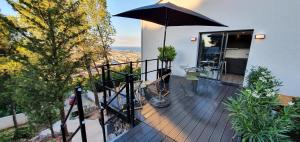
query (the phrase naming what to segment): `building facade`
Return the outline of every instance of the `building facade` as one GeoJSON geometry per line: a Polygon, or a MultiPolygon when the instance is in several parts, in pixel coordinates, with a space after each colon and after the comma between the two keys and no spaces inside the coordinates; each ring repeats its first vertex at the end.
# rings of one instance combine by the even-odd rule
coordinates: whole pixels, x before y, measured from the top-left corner
{"type": "MultiPolygon", "coordinates": [[[[300,96],[300,63],[298,58],[300,57],[300,47],[298,43],[300,40],[300,8],[300,0],[294,0],[285,1],[279,0],[200,0],[170,0],[168,1],[182,7],[195,11],[228,26],[228,27],[189,26],[173,27],[168,27],[167,32],[166,44],[174,46],[177,52],[176,58],[172,65],[172,74],[181,76],[185,75],[184,67],[202,67],[211,70],[209,78],[220,80],[226,82],[241,84],[245,84],[244,78],[249,70],[253,66],[264,66],[271,70],[276,77],[283,82],[283,86],[280,88],[280,92],[286,95],[295,96],[300,96]]],[[[157,47],[162,47],[164,27],[150,22],[142,21],[142,59],[147,59],[156,58],[158,54],[157,47]]],[[[157,66],[149,64],[154,68],[157,66]]],[[[160,2],[167,2],[165,0],[160,2]]]]}

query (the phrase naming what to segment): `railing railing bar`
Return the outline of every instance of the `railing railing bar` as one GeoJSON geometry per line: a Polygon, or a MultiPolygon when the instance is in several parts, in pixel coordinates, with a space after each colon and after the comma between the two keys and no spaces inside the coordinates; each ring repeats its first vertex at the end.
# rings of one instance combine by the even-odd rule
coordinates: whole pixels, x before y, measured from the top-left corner
{"type": "Polygon", "coordinates": [[[129,121],[127,117],[121,112],[119,112],[119,111],[114,109],[110,107],[105,108],[109,111],[113,112],[115,114],[122,119],[127,121],[128,122],[129,121]]]}
{"type": "MultiPolygon", "coordinates": [[[[115,96],[106,104],[109,105],[120,93],[121,95],[121,92],[125,89],[126,85],[125,85],[117,92],[116,92],[115,96]]],[[[114,91],[114,90],[113,89],[113,91],[114,91]]]]}
{"type": "MultiPolygon", "coordinates": [[[[111,65],[107,64],[107,76],[110,82],[111,78],[111,72],[113,71],[110,70],[110,66],[111,65]]],[[[110,98],[111,94],[111,90],[108,90],[109,96],[110,98]]]]}
{"type": "MultiPolygon", "coordinates": [[[[103,87],[107,90],[110,90],[114,92],[115,93],[119,93],[113,88],[111,88],[107,86],[105,86],[103,87]]],[[[120,93],[122,95],[126,95],[124,94],[120,93]]]]}
{"type": "Polygon", "coordinates": [[[127,73],[115,71],[110,69],[110,71],[118,74],[126,76],[127,73]]]}
{"type": "Polygon", "coordinates": [[[80,129],[80,127],[81,129],[80,124],[75,131],[73,134],[72,132],[72,134],[67,141],[68,142],[70,142],[72,139],[77,133],[80,129]]]}
{"type": "Polygon", "coordinates": [[[129,76],[127,74],[126,79],[126,85],[125,83],[126,89],[126,102],[127,116],[128,121],[130,124],[130,117],[131,119],[130,114],[131,114],[130,111],[130,97],[129,99],[130,95],[129,92],[130,94],[129,76]]]}
{"type": "Polygon", "coordinates": [[[81,134],[82,142],[87,142],[86,131],[85,127],[84,114],[82,99],[81,95],[82,93],[82,88],[79,86],[78,85],[75,89],[75,94],[77,97],[77,103],[79,118],[79,126],[80,124],[81,134]]]}
{"type": "MultiPolygon", "coordinates": [[[[110,66],[114,66],[121,65],[128,64],[131,62],[125,62],[121,63],[118,63],[110,64],[110,66]]],[[[139,63],[144,62],[147,60],[144,60],[140,61],[134,61],[131,63],[139,63]]],[[[154,59],[146,59],[149,61],[154,61],[159,59],[156,58],[154,59]]],[[[103,66],[106,66],[104,65],[99,65],[95,67],[100,68],[103,66]]]]}
{"type": "Polygon", "coordinates": [[[67,121],[70,114],[72,110],[75,103],[76,103],[77,99],[76,95],[75,95],[73,104],[71,106],[69,109],[64,121],[63,122],[61,125],[65,126],[66,121],[67,121]]]}

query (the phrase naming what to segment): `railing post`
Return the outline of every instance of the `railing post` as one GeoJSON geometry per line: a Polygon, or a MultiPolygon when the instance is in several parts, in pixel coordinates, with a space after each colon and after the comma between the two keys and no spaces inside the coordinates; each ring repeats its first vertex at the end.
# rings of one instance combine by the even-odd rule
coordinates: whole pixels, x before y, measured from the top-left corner
{"type": "Polygon", "coordinates": [[[79,123],[81,132],[82,142],[87,142],[86,132],[85,125],[84,114],[82,101],[81,94],[82,90],[80,86],[77,86],[75,89],[75,93],[77,100],[77,104],[79,116],[79,123]]]}
{"type": "Polygon", "coordinates": [[[106,108],[107,106],[106,107],[107,103],[107,99],[106,101],[107,96],[106,87],[106,81],[105,77],[106,79],[105,70],[105,66],[102,66],[102,79],[103,93],[103,107],[106,108]]]}
{"type": "MultiPolygon", "coordinates": [[[[62,139],[63,142],[67,142],[65,133],[64,128],[64,124],[61,124],[61,127],[62,139]]],[[[67,119],[67,118],[66,117],[66,119],[67,119]]]]}
{"type": "MultiPolygon", "coordinates": [[[[107,74],[108,82],[108,86],[111,87],[112,83],[111,77],[110,66],[111,65],[107,64],[107,74]]],[[[110,98],[111,96],[111,90],[110,89],[108,90],[109,96],[110,98]]]]}
{"type": "Polygon", "coordinates": [[[130,97],[129,99],[130,95],[130,91],[129,82],[129,77],[127,73],[125,78],[126,82],[126,85],[125,83],[126,87],[126,103],[127,117],[128,123],[130,123],[130,117],[131,119],[130,114],[130,97]]]}
{"type": "Polygon", "coordinates": [[[158,78],[159,72],[158,74],[159,66],[159,59],[157,59],[157,66],[156,73],[157,71],[156,78],[157,80],[158,78]]]}
{"type": "Polygon", "coordinates": [[[145,81],[147,81],[147,76],[148,68],[147,70],[148,65],[146,64],[148,64],[148,60],[146,58],[145,63],[145,81]]]}
{"type": "Polygon", "coordinates": [[[159,75],[160,79],[163,75],[164,67],[164,63],[162,59],[161,61],[161,65],[160,76],[159,75]]]}
{"type": "Polygon", "coordinates": [[[104,115],[104,109],[102,106],[100,111],[101,119],[101,124],[103,136],[103,141],[106,142],[106,132],[105,128],[104,115]]]}
{"type": "Polygon", "coordinates": [[[134,82],[133,67],[132,62],[130,62],[130,75],[129,79],[130,87],[130,107],[131,111],[130,115],[131,119],[130,117],[130,122],[133,128],[135,126],[134,121],[134,116],[135,118],[134,113],[134,82]]]}

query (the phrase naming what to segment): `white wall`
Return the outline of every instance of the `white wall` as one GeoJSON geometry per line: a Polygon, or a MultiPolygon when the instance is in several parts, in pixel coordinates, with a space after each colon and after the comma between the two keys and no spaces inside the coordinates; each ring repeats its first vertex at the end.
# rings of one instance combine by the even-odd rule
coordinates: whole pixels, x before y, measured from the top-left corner
{"type": "MultiPolygon", "coordinates": [[[[247,69],[251,66],[259,65],[268,67],[285,85],[280,89],[284,94],[295,96],[300,96],[300,89],[299,85],[300,77],[299,73],[300,69],[299,55],[300,49],[299,43],[300,39],[300,14],[300,0],[290,0],[286,1],[280,0],[183,0],[168,0],[171,2],[198,12],[224,24],[230,27],[203,27],[199,26],[187,27],[169,27],[167,31],[167,45],[170,44],[176,47],[178,55],[173,64],[173,74],[180,75],[184,75],[184,71],[179,67],[183,65],[195,66],[197,61],[198,41],[193,43],[190,40],[191,37],[198,37],[200,32],[228,30],[254,29],[254,35],[258,33],[266,34],[266,39],[262,40],[252,40],[247,69]]],[[[162,27],[152,23],[144,21],[142,25],[142,59],[155,58],[158,54],[157,47],[162,45],[163,39],[163,31],[162,27]]]]}
{"type": "MultiPolygon", "coordinates": [[[[1,130],[13,127],[14,126],[13,119],[12,115],[11,115],[9,116],[8,116],[0,118],[0,130],[1,130]]],[[[16,116],[18,125],[22,125],[26,123],[27,123],[28,120],[27,119],[26,115],[23,113],[18,114],[16,116]]]]}

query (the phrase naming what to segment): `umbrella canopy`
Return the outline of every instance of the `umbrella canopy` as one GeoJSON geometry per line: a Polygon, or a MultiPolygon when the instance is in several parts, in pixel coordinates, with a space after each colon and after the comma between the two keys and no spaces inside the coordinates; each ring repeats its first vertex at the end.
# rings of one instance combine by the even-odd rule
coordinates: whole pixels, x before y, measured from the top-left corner
{"type": "Polygon", "coordinates": [[[180,7],[168,2],[169,3],[160,3],[152,5],[142,7],[131,10],[115,15],[116,16],[131,18],[143,20],[148,21],[162,25],[169,26],[194,26],[198,25],[207,26],[226,26],[222,24],[203,15],[190,10],[185,8],[180,7]]]}
{"type": "MultiPolygon", "coordinates": [[[[209,18],[205,16],[187,9],[177,6],[171,3],[157,3],[157,4],[141,7],[115,15],[116,16],[131,18],[149,21],[155,23],[165,26],[164,35],[163,47],[162,56],[164,60],[165,55],[164,51],[165,49],[166,35],[166,31],[168,26],[194,26],[198,25],[207,26],[226,26],[209,18]]],[[[161,79],[160,84],[160,92],[158,97],[153,97],[150,101],[151,104],[157,107],[165,107],[169,105],[170,103],[167,99],[162,96],[163,81],[161,79]]],[[[160,78],[162,78],[163,69],[163,62],[162,60],[160,78]]]]}

